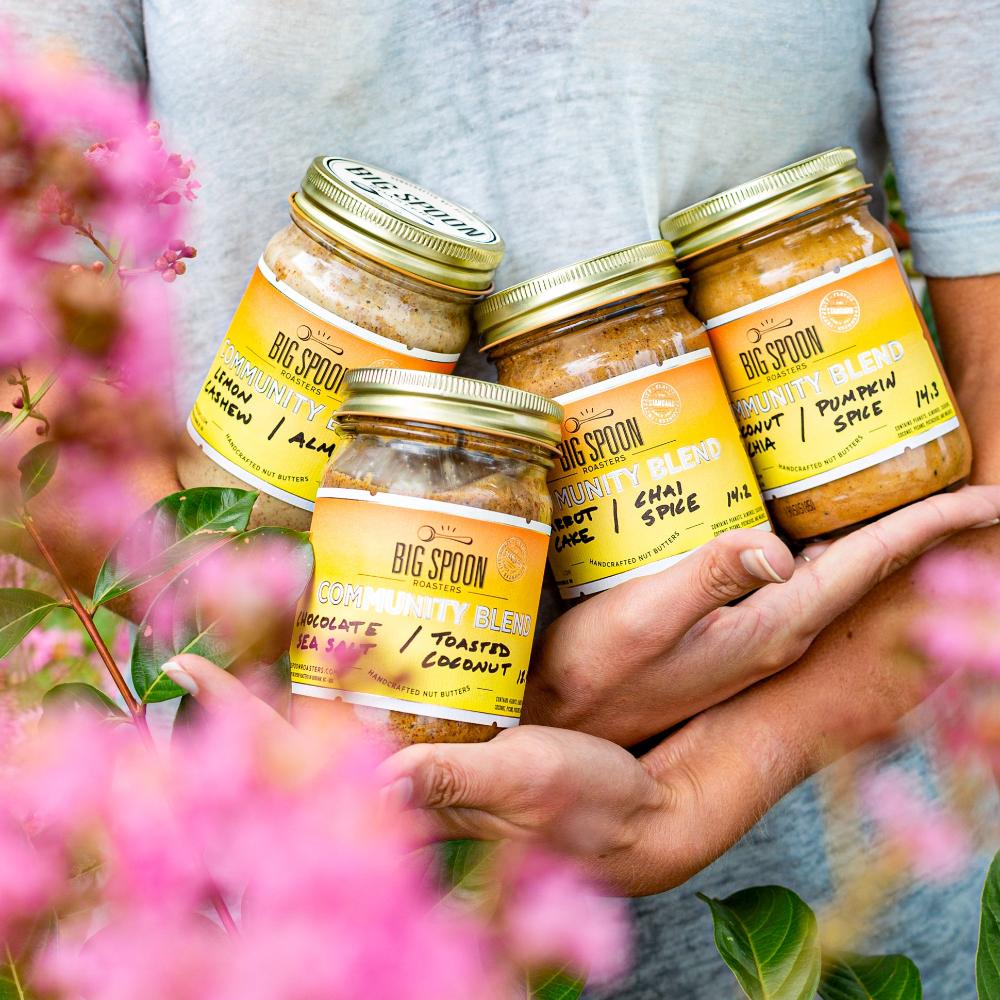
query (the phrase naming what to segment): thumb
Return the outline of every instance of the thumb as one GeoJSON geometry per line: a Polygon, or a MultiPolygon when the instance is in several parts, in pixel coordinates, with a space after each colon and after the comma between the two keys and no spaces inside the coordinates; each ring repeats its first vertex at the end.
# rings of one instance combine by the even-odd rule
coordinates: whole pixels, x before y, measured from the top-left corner
{"type": "Polygon", "coordinates": [[[385,795],[398,804],[437,810],[456,808],[489,808],[497,803],[497,795],[503,775],[502,754],[497,752],[498,738],[488,742],[476,744],[417,744],[400,750],[382,764],[379,774],[385,784],[385,795]]]}
{"type": "Polygon", "coordinates": [[[795,569],[795,559],[785,544],[772,532],[756,529],[741,529],[725,532],[666,570],[632,581],[607,593],[609,597],[624,602],[631,618],[644,623],[658,623],[669,632],[668,639],[677,639],[709,613],[769,583],[783,583],[790,579],[795,569]]]}
{"type": "Polygon", "coordinates": [[[262,721],[270,723],[283,720],[272,708],[253,694],[240,680],[203,657],[193,654],[178,654],[160,668],[162,673],[188,694],[192,695],[199,704],[208,711],[233,710],[254,714],[262,721]]]}

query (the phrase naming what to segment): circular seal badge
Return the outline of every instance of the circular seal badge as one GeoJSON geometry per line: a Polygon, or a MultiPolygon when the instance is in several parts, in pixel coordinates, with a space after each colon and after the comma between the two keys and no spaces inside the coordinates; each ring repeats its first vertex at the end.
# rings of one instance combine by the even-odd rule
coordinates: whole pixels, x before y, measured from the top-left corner
{"type": "Polygon", "coordinates": [[[527,547],[523,540],[514,536],[510,536],[502,542],[497,551],[497,568],[501,576],[508,582],[516,582],[526,573],[528,553],[527,547]]]}
{"type": "Polygon", "coordinates": [[[681,412],[681,401],[680,396],[673,386],[665,382],[654,382],[643,391],[640,401],[640,408],[647,420],[658,425],[668,425],[675,421],[681,412]]]}
{"type": "Polygon", "coordinates": [[[834,289],[826,294],[819,303],[819,316],[823,323],[832,330],[839,333],[846,333],[853,329],[861,319],[861,307],[857,298],[850,292],[844,289],[834,289]]]}

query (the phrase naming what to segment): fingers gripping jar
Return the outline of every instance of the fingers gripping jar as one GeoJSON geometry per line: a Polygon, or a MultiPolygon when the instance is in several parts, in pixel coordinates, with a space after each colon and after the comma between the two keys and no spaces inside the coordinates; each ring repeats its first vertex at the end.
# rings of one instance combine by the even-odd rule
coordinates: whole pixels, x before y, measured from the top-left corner
{"type": "Polygon", "coordinates": [[[963,481],[971,470],[971,442],[889,233],[868,212],[869,190],[851,149],[838,148],[790,165],[664,218],[661,233],[675,242],[681,266],[690,278],[689,305],[706,323],[739,425],[776,524],[790,538],[805,540],[839,532],[963,481]]]}
{"type": "Polygon", "coordinates": [[[549,273],[489,296],[474,311],[483,349],[497,365],[501,383],[549,395],[566,408],[559,451],[549,482],[555,516],[549,560],[563,599],[573,600],[666,568],[718,534],[734,528],[770,528],[769,521],[702,324],[685,308],[685,281],[676,267],[671,243],[657,239],[549,273]]]}
{"type": "Polygon", "coordinates": [[[560,406],[541,396],[475,380],[401,370],[363,369],[347,375],[348,397],[335,417],[349,439],[328,463],[317,497],[311,531],[315,560],[314,578],[297,612],[290,655],[294,719],[297,723],[326,722],[346,710],[397,746],[418,742],[479,742],[518,722],[543,581],[552,510],[545,482],[559,439],[560,406]]]}
{"type": "Polygon", "coordinates": [[[193,443],[178,464],[182,485],[228,485],[260,489],[254,521],[306,529],[324,465],[339,445],[333,414],[344,397],[346,374],[355,367],[374,366],[450,373],[469,339],[471,306],[491,288],[493,272],[503,255],[503,243],[491,226],[471,213],[381,169],[341,157],[316,157],[290,202],[291,222],[269,241],[191,411],[187,427],[193,443]]]}

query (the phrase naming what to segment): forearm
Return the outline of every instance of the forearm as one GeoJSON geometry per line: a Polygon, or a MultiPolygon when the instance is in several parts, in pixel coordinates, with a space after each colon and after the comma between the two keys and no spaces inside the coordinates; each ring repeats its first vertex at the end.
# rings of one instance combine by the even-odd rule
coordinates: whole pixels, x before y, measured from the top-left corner
{"type": "MultiPolygon", "coordinates": [[[[772,733],[777,744],[800,757],[793,768],[810,774],[843,752],[892,732],[898,718],[915,706],[927,692],[923,677],[899,664],[899,643],[904,625],[916,612],[920,601],[914,583],[915,565],[892,575],[824,631],[797,664],[736,699],[772,733]]],[[[1000,365],[992,345],[994,319],[1000,315],[1000,275],[981,278],[931,280],[931,291],[938,320],[946,366],[973,441],[974,460],[972,482],[1000,484],[1000,436],[996,424],[995,388],[1000,382],[1000,365]]],[[[999,527],[962,532],[944,545],[1000,557],[1000,531],[999,527]]],[[[734,711],[725,704],[717,712],[734,711]]]]}

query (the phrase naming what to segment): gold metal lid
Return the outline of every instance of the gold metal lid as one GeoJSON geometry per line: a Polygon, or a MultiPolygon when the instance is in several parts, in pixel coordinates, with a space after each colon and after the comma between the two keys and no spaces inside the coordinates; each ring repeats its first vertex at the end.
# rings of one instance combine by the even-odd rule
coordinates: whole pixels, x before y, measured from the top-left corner
{"type": "Polygon", "coordinates": [[[346,377],[347,397],[335,415],[337,419],[365,416],[387,417],[531,440],[554,451],[561,439],[562,405],[539,395],[493,383],[466,378],[398,368],[369,368],[353,369],[346,377]]]}
{"type": "Polygon", "coordinates": [[[675,252],[667,240],[654,240],[625,248],[559,269],[510,287],[485,298],[473,309],[473,317],[481,339],[481,350],[489,350],[510,339],[578,314],[684,279],[674,263],[675,252]]]}
{"type": "Polygon", "coordinates": [[[678,259],[683,259],[841,196],[868,186],[863,175],[857,168],[857,155],[849,147],[838,147],[799,161],[717,194],[666,217],[660,223],[661,234],[674,243],[678,259]]]}
{"type": "Polygon", "coordinates": [[[493,274],[504,254],[504,242],[490,225],[475,214],[385,170],[347,158],[321,155],[312,161],[293,200],[293,206],[317,227],[370,257],[418,277],[462,290],[487,291],[492,287],[493,274]]]}

